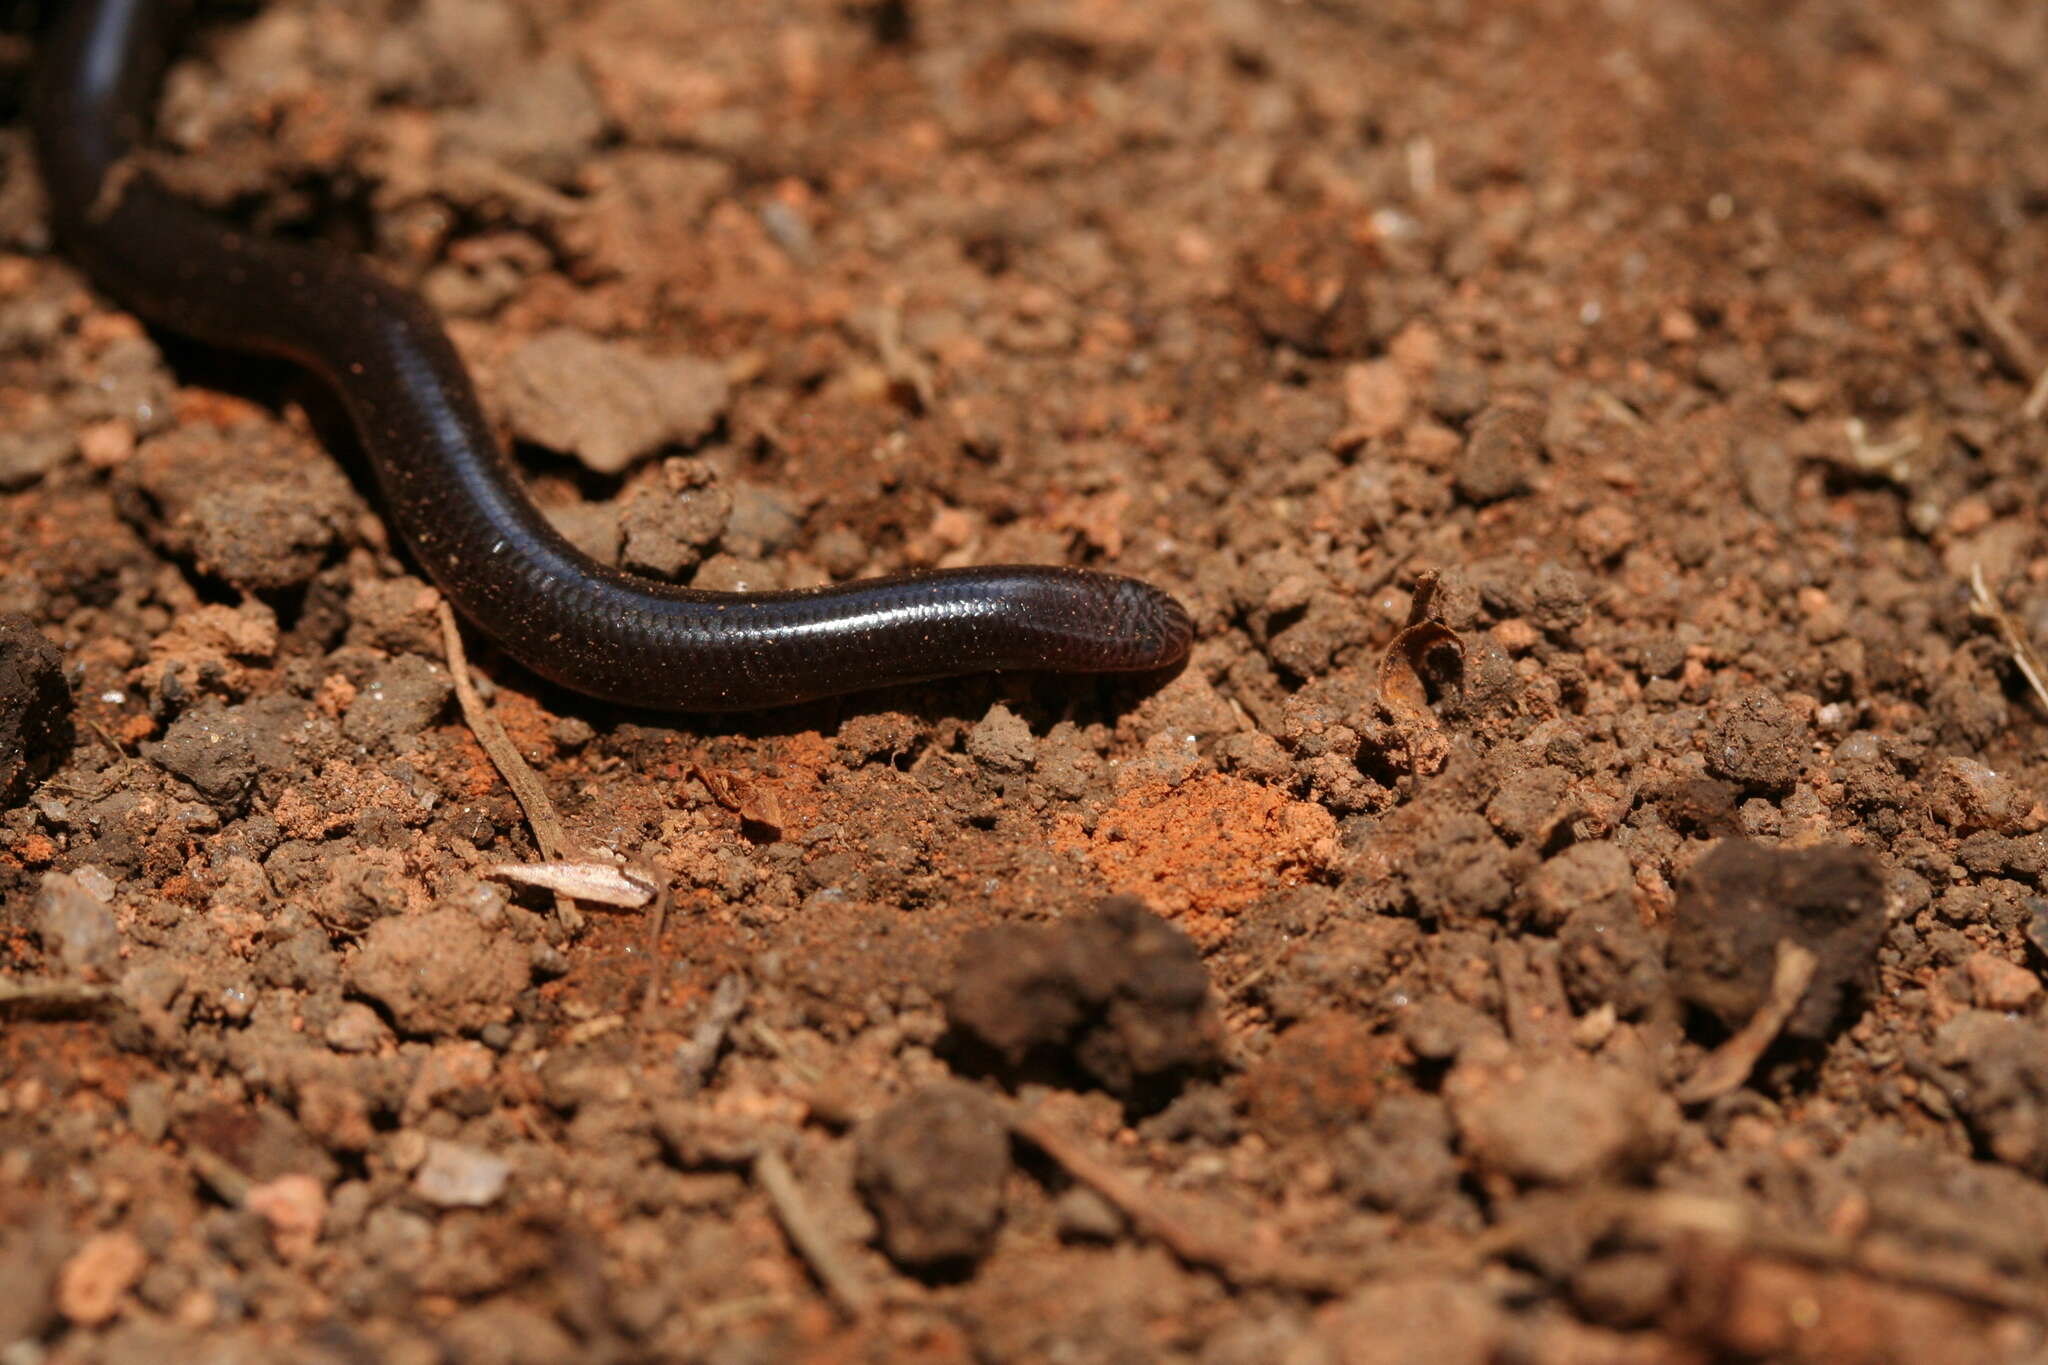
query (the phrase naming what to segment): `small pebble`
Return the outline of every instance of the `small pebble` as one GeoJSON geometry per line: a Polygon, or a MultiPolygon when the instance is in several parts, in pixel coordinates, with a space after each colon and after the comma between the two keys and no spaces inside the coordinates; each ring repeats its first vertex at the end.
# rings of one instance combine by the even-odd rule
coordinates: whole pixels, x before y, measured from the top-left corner
{"type": "Polygon", "coordinates": [[[1124,1229],[1124,1218],[1118,1210],[1093,1190],[1083,1186],[1073,1186],[1055,1201],[1053,1212],[1059,1235],[1067,1240],[1109,1243],[1120,1237],[1124,1229]]]}
{"type": "Polygon", "coordinates": [[[94,894],[71,873],[46,873],[36,896],[37,930],[46,950],[52,952],[71,974],[110,979],[119,962],[121,936],[114,917],[105,902],[94,894]]]}
{"type": "Polygon", "coordinates": [[[347,1002],[339,1008],[322,1033],[324,1041],[337,1052],[362,1053],[376,1050],[394,1035],[390,1029],[372,1008],[359,1002],[347,1002]]]}
{"type": "Polygon", "coordinates": [[[967,734],[966,747],[970,755],[983,765],[999,772],[1020,772],[1031,766],[1036,747],[1029,725],[1001,703],[993,704],[982,720],[967,734]]]}
{"type": "Polygon", "coordinates": [[[503,1158],[480,1149],[449,1141],[430,1139],[425,1156],[413,1178],[414,1191],[430,1202],[443,1207],[485,1207],[495,1202],[504,1191],[512,1171],[511,1163],[503,1158]]]}
{"type": "Polygon", "coordinates": [[[2018,1011],[2027,1008],[2044,988],[2036,975],[2025,968],[1993,953],[1981,950],[1972,954],[1965,963],[1975,1003],[1981,1008],[2002,1011],[2018,1011]]]}
{"type": "Polygon", "coordinates": [[[263,1218],[269,1226],[273,1245],[281,1258],[289,1262],[300,1259],[311,1252],[319,1237],[327,1206],[325,1191],[318,1179],[306,1174],[290,1173],[251,1188],[245,1198],[246,1207],[263,1218]]]}
{"type": "Polygon", "coordinates": [[[129,1126],[144,1142],[153,1144],[163,1138],[169,1127],[169,1089],[163,1082],[139,1081],[129,1085],[126,1096],[126,1108],[129,1126]]]}
{"type": "Polygon", "coordinates": [[[651,357],[629,346],[558,328],[528,342],[501,366],[499,391],[507,417],[520,437],[575,456],[594,471],[613,475],[664,444],[687,444],[703,437],[727,406],[728,386],[722,366],[692,357],[651,357]]]}
{"type": "Polygon", "coordinates": [[[147,1265],[147,1254],[137,1238],[124,1231],[111,1231],[92,1236],[65,1262],[59,1275],[56,1295],[59,1312],[70,1322],[87,1327],[112,1319],[130,1288],[138,1281],[147,1265]]]}

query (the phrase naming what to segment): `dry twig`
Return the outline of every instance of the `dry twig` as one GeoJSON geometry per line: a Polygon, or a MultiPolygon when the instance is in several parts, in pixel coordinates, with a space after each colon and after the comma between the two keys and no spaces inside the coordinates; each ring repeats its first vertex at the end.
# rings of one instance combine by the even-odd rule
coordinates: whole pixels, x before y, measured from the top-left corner
{"type": "MultiPolygon", "coordinates": [[[[676,1065],[686,1088],[692,1091],[699,1089],[709,1077],[732,1025],[744,1009],[747,998],[747,984],[745,978],[735,972],[721,978],[714,988],[707,1010],[687,1041],[678,1047],[675,1056],[676,1065]]],[[[651,1002],[655,977],[650,981],[649,996],[651,1002]]]]}
{"type": "MultiPolygon", "coordinates": [[[[527,818],[543,857],[552,862],[580,861],[580,851],[572,845],[542,783],[477,692],[472,681],[454,614],[445,597],[438,604],[446,658],[464,719],[513,792],[527,818]]],[[[583,916],[566,894],[555,893],[557,915],[570,930],[580,928],[583,916]]]]}
{"type": "Polygon", "coordinates": [[[2021,414],[2028,420],[2040,420],[2048,410],[2048,368],[2044,368],[2034,383],[2021,407],[2021,414]]]}
{"type": "Polygon", "coordinates": [[[2044,677],[2048,677],[2048,671],[2019,626],[1988,589],[1983,576],[1981,565],[1972,564],[1971,581],[1974,603],[1979,612],[1993,621],[2004,636],[2015,663],[2044,707],[2048,709],[2048,685],[2044,685],[2044,677]]]}
{"type": "Polygon", "coordinates": [[[1357,1278],[1340,1272],[1338,1267],[1305,1259],[1267,1254],[1254,1247],[1245,1237],[1213,1234],[1187,1222],[1166,1208],[1138,1183],[1086,1152],[1080,1144],[1035,1116],[1011,1104],[1002,1109],[1011,1132],[1044,1153],[1071,1176],[1117,1208],[1137,1230],[1159,1242],[1183,1262],[1213,1270],[1235,1285],[1267,1285],[1323,1294],[1338,1292],[1357,1278]]]}
{"type": "Polygon", "coordinates": [[[751,1168],[756,1182],[766,1194],[792,1246],[807,1263],[831,1297],[849,1317],[860,1318],[873,1304],[874,1296],[843,1251],[815,1218],[787,1162],[773,1148],[760,1151],[751,1168]]]}
{"type": "Polygon", "coordinates": [[[1818,964],[1816,954],[1786,938],[1778,943],[1773,977],[1768,998],[1744,1026],[1706,1057],[1690,1078],[1676,1089],[1676,1098],[1683,1104],[1702,1103],[1733,1091],[1743,1083],[1794,1012],[1811,983],[1818,964]]]}
{"type": "Polygon", "coordinates": [[[238,1208],[244,1206],[255,1183],[249,1176],[213,1151],[195,1142],[185,1148],[185,1158],[200,1179],[223,1203],[238,1208]]]}
{"type": "Polygon", "coordinates": [[[1623,1195],[1616,1204],[1616,1219],[1639,1233],[1659,1240],[1704,1235],[1734,1242],[1742,1251],[1796,1261],[1820,1269],[1850,1271],[1883,1283],[1954,1297],[1984,1306],[2048,1318],[2048,1299],[2038,1290],[1945,1253],[1929,1256],[1880,1238],[1864,1243],[1833,1235],[1769,1227],[1759,1223],[1754,1209],[1732,1201],[1674,1191],[1623,1195]]]}
{"type": "Polygon", "coordinates": [[[18,980],[0,977],[0,1011],[15,1009],[30,1013],[46,1012],[51,1013],[90,1010],[119,1002],[119,995],[111,988],[76,981],[18,980]]]}
{"type": "Polygon", "coordinates": [[[2012,320],[2009,298],[1993,299],[1981,281],[1972,280],[1968,290],[1968,303],[1994,358],[2011,376],[2024,382],[2030,382],[2043,373],[2043,362],[2038,349],[2012,320]]]}

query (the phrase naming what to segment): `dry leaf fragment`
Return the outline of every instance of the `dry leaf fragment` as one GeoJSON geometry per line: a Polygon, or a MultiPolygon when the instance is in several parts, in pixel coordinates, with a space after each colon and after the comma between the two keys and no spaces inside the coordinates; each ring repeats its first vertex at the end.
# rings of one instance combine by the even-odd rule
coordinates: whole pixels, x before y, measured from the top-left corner
{"type": "Polygon", "coordinates": [[[1446,625],[1428,617],[1437,584],[1437,575],[1429,572],[1418,582],[1407,625],[1394,637],[1381,657],[1378,670],[1380,700],[1407,743],[1411,770],[1419,775],[1437,771],[1449,755],[1450,741],[1429,703],[1433,692],[1462,689],[1465,652],[1461,637],[1446,625]]]}
{"type": "Polygon", "coordinates": [[[601,863],[573,862],[548,862],[528,864],[498,864],[487,869],[488,875],[549,890],[581,900],[626,909],[637,909],[645,906],[654,897],[656,886],[645,875],[632,870],[601,863]]]}

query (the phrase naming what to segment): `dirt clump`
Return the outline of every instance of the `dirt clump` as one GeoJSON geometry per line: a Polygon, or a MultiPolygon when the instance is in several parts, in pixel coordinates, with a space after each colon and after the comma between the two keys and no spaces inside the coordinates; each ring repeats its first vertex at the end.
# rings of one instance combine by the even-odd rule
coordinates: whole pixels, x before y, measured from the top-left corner
{"type": "Polygon", "coordinates": [[[1787,940],[1816,954],[1814,978],[1784,1028],[1787,1037],[1811,1041],[1823,1040],[1849,1021],[1849,1011],[1867,998],[1876,981],[1876,953],[1886,925],[1886,886],[1881,864],[1866,851],[1851,848],[1775,849],[1735,838],[1721,842],[1696,865],[1680,889],[1669,949],[1673,987],[1681,998],[1733,1029],[1754,1015],[1769,992],[1778,943],[1787,940]]]}
{"type": "Polygon", "coordinates": [[[894,1261],[914,1270],[939,1270],[979,1260],[989,1248],[1001,1222],[1005,1182],[1012,1167],[1009,1131],[987,1098],[971,1088],[955,1084],[927,1088],[908,1097],[866,1122],[856,1136],[856,1183],[879,1221],[883,1246],[894,1261]]]}
{"type": "Polygon", "coordinates": [[[22,799],[35,779],[51,770],[70,741],[72,698],[64,680],[62,653],[27,620],[18,616],[0,615],[0,806],[10,805],[22,799]]]}
{"type": "Polygon", "coordinates": [[[1175,1084],[1182,1076],[1215,1065],[1221,1043],[1206,973],[1192,941],[1132,898],[1117,896],[1090,913],[1050,925],[1010,925],[983,930],[963,944],[945,1000],[948,1022],[962,1039],[1013,1069],[1042,1065],[1071,1066],[1114,1094],[1131,1098],[1175,1084]]]}
{"type": "Polygon", "coordinates": [[[1618,1067],[1573,1058],[1531,1062],[1498,1053],[1463,1057],[1445,1080],[1445,1095],[1464,1149],[1481,1172],[1521,1183],[1571,1185],[1640,1173],[1670,1148],[1679,1128],[1678,1106],[1647,1079],[1618,1067]]]}
{"type": "Polygon", "coordinates": [[[518,943],[487,931],[470,912],[446,907],[415,915],[395,915],[374,920],[364,933],[361,944],[346,965],[346,978],[353,991],[383,1006],[402,1033],[430,1035],[452,1032],[474,1032],[512,1017],[514,998],[527,986],[531,973],[529,955],[518,943]]]}

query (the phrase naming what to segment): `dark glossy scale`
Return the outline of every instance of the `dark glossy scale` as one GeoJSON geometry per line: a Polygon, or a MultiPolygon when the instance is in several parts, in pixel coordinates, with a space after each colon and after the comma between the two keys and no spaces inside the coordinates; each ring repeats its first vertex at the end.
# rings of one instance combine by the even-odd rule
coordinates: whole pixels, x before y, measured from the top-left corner
{"type": "Polygon", "coordinates": [[[1184,658],[1192,632],[1185,610],[1167,594],[1134,579],[1073,569],[1003,566],[874,579],[819,590],[725,594],[686,590],[622,572],[586,557],[551,528],[523,494],[516,471],[489,428],[465,368],[434,316],[419,299],[338,254],[237,234],[122,164],[144,132],[182,8],[175,0],[71,0],[40,57],[34,131],[59,240],[99,284],[147,320],[214,345],[286,356],[318,372],[341,396],[382,489],[385,513],[456,609],[536,673],[581,692],[629,705],[686,710],[755,709],[892,684],[994,670],[1104,672],[1160,670],[1184,658]]]}

